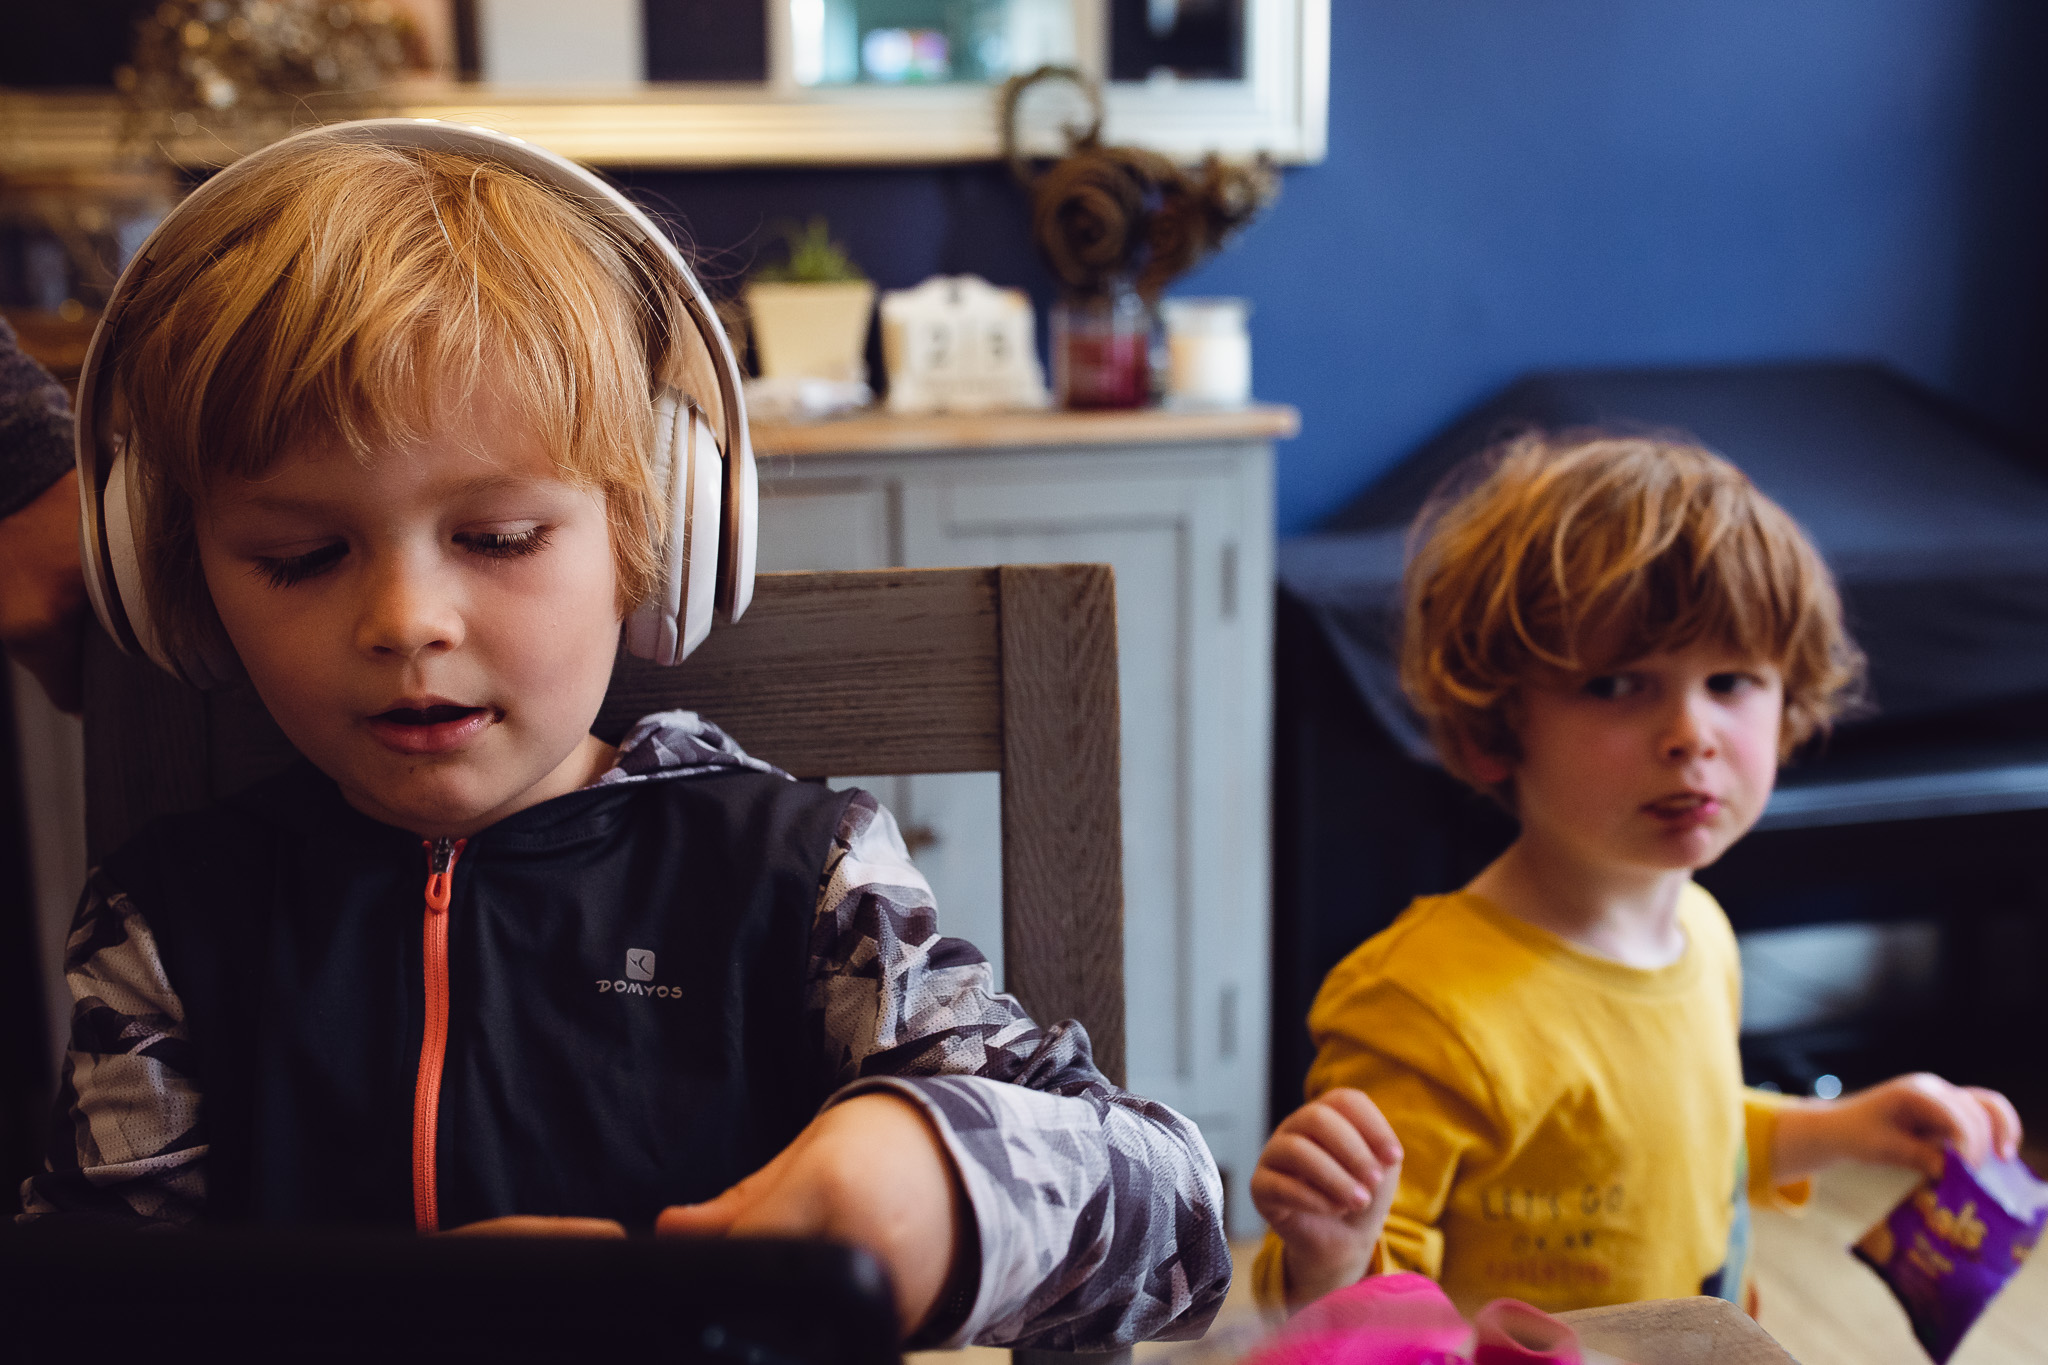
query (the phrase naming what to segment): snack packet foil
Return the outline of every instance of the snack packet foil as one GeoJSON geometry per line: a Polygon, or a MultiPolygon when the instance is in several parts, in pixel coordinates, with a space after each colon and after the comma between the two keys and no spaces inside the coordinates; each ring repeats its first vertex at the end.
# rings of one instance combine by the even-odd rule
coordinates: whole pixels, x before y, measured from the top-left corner
{"type": "Polygon", "coordinates": [[[1925,1180],[1851,1249],[1878,1273],[1906,1309],[1917,1338],[1936,1363],[1945,1362],[1981,1313],[2015,1273],[2048,1224],[2048,1187],[2019,1159],[1988,1161],[1973,1171],[1951,1147],[1940,1180],[1925,1180]]]}

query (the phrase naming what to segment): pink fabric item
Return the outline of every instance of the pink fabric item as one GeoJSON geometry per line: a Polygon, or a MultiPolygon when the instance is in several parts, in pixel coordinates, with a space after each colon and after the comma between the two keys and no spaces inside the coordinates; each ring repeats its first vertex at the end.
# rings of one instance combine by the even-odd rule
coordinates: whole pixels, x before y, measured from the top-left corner
{"type": "Polygon", "coordinates": [[[1570,1327],[1521,1300],[1498,1299],[1487,1304],[1469,1326],[1435,1281],[1411,1272],[1369,1277],[1302,1308],[1277,1338],[1247,1358],[1246,1365],[1584,1365],[1579,1341],[1570,1327]]]}
{"type": "Polygon", "coordinates": [[[1416,1273],[1373,1276],[1321,1298],[1298,1313],[1280,1336],[1256,1354],[1247,1365],[1464,1365],[1473,1333],[1435,1282],[1416,1273]]]}
{"type": "Polygon", "coordinates": [[[1475,1318],[1476,1339],[1472,1365],[1582,1365],[1582,1352],[1574,1330],[1537,1308],[1520,1301],[1506,1298],[1490,1301],[1475,1318]]]}
{"type": "Polygon", "coordinates": [[[1469,1328],[1438,1284],[1427,1276],[1409,1271],[1365,1277],[1355,1284],[1333,1291],[1300,1310],[1289,1322],[1289,1331],[1320,1332],[1344,1330],[1359,1326],[1381,1326],[1395,1323],[1434,1328],[1459,1334],[1459,1345],[1469,1328]]]}

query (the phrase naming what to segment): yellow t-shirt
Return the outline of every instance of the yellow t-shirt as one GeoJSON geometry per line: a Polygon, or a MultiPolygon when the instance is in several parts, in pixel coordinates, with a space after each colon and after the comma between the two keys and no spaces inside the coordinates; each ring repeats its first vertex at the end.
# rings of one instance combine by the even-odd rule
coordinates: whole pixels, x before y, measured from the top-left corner
{"type": "MultiPolygon", "coordinates": [[[[1734,936],[1719,905],[1689,882],[1678,905],[1687,950],[1669,967],[1639,970],[1587,952],[1466,892],[1418,899],[1394,924],[1353,952],[1328,975],[1310,1013],[1309,1026],[1320,1051],[1305,1083],[1309,1099],[1341,1085],[1363,1089],[1385,1114],[1405,1150],[1401,1179],[1378,1259],[1388,1268],[1430,1274],[1468,1313],[1494,1297],[1517,1297],[1550,1311],[1705,1293],[1740,1299],[1747,1249],[1747,1196],[1771,1194],[1769,1163],[1776,1097],[1743,1090],[1739,1063],[1740,975],[1734,936]]],[[[1270,1308],[1282,1301],[1282,1244],[1270,1233],[1253,1270],[1256,1296],[1270,1308]]],[[[1804,1201],[1796,1186],[1776,1193],[1785,1202],[1804,1201]]]]}

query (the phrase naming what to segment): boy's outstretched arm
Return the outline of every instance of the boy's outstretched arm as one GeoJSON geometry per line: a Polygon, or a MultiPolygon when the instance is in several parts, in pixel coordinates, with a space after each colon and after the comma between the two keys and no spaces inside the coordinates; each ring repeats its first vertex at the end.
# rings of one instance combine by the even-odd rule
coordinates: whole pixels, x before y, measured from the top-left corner
{"type": "Polygon", "coordinates": [[[1977,1087],[1960,1087],[1928,1072],[1900,1076],[1837,1100],[1805,1100],[1788,1103],[1778,1112],[1772,1145],[1773,1175],[1779,1181],[1794,1180],[1842,1160],[1907,1167],[1938,1178],[1942,1170],[1944,1146],[1952,1145],[1973,1165],[1993,1155],[2006,1158],[2016,1155],[2022,1134],[2021,1122],[2011,1103],[2001,1093],[1977,1087]]]}
{"type": "MultiPolygon", "coordinates": [[[[1070,1020],[1043,1028],[995,986],[990,965],[971,945],[939,936],[930,888],[910,861],[893,819],[863,792],[849,806],[824,875],[812,944],[809,1001],[836,1096],[800,1142],[856,1098],[889,1096],[916,1110],[950,1162],[963,1211],[955,1237],[962,1254],[948,1267],[945,1293],[917,1337],[918,1345],[996,1344],[1067,1350],[1108,1350],[1147,1338],[1196,1336],[1208,1325],[1228,1288],[1231,1266],[1221,1220],[1221,1181],[1196,1128],[1173,1110],[1114,1087],[1094,1065],[1085,1031],[1070,1020]]],[[[845,1153],[875,1175],[886,1154],[848,1141],[845,1153]]]]}
{"type": "Polygon", "coordinates": [[[865,1246],[890,1268],[902,1335],[912,1337],[931,1321],[956,1266],[967,1211],[958,1176],[938,1134],[920,1107],[903,1097],[883,1092],[855,1096],[824,1111],[774,1160],[709,1202],[666,1209],[656,1223],[659,1235],[822,1238],[865,1246]]]}

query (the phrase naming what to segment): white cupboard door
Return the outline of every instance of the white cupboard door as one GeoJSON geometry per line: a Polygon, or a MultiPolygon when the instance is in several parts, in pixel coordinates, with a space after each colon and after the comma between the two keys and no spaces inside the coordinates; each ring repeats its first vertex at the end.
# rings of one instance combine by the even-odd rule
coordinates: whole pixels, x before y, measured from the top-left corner
{"type": "MultiPolygon", "coordinates": [[[[1220,1163],[1230,1168],[1233,1211],[1250,1209],[1242,1194],[1262,1133],[1266,1006],[1264,736],[1269,723],[1256,683],[1268,666],[1269,647],[1248,624],[1248,595],[1266,593],[1256,544],[1247,555],[1247,518],[1263,545],[1262,459],[1118,460],[1098,455],[1082,460],[1045,456],[995,469],[956,463],[904,483],[904,562],[919,567],[1002,563],[1107,562],[1116,569],[1121,717],[1128,1076],[1131,1089],[1175,1107],[1201,1123],[1220,1163]],[[1240,743],[1247,726],[1257,728],[1254,743],[1240,743]]],[[[999,869],[999,829],[993,804],[945,834],[964,863],[999,869]]],[[[947,804],[935,778],[913,778],[911,802],[934,821],[947,804]]]]}
{"type": "Polygon", "coordinates": [[[901,561],[895,535],[895,489],[885,480],[817,479],[767,476],[760,483],[757,565],[759,572],[853,570],[891,567],[901,561]]]}

